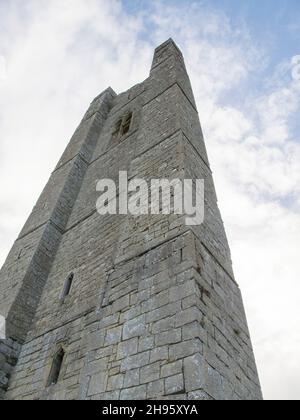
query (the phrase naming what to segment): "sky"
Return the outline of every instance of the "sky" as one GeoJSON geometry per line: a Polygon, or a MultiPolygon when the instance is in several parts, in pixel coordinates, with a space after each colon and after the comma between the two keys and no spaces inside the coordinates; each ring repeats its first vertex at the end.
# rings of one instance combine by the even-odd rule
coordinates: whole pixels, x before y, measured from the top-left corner
{"type": "Polygon", "coordinates": [[[265,399],[300,399],[300,260],[299,256],[300,212],[300,0],[212,0],[208,1],[178,0],[155,1],[150,0],[0,0],[0,266],[4,260],[74,131],[93,98],[109,86],[119,93],[148,77],[154,48],[170,37],[174,39],[184,54],[194,91],[216,185],[221,210],[230,243],[236,278],[241,287],[265,399]]]}

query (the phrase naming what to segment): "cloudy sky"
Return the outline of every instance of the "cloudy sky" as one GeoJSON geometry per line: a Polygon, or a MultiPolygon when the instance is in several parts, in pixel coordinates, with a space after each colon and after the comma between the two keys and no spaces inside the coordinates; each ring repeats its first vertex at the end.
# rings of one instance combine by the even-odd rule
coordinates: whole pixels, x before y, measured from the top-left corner
{"type": "Polygon", "coordinates": [[[242,288],[265,399],[300,399],[300,246],[300,4],[299,0],[166,0],[162,1],[132,0],[0,0],[0,261],[1,265],[73,132],[92,99],[110,84],[119,93],[148,77],[154,47],[172,36],[183,51],[192,82],[214,174],[221,208],[231,246],[236,276],[242,288]]]}

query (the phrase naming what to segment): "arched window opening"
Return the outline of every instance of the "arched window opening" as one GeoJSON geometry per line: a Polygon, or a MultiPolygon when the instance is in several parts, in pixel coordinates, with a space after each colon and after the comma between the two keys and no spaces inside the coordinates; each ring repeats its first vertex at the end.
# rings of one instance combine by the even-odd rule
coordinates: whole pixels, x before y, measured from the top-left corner
{"type": "Polygon", "coordinates": [[[54,385],[58,383],[63,363],[65,355],[65,351],[61,348],[57,353],[54,358],[53,360],[51,369],[48,380],[47,387],[54,385]]]}
{"type": "Polygon", "coordinates": [[[74,273],[71,273],[68,277],[65,282],[63,291],[61,299],[63,300],[70,294],[74,278],[74,273]]]}

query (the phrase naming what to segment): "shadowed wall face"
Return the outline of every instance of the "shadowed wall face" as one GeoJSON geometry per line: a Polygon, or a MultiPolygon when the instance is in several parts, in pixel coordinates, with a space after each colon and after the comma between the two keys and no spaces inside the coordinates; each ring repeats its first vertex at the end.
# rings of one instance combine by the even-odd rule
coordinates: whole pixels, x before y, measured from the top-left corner
{"type": "Polygon", "coordinates": [[[11,322],[10,338],[18,344],[18,361],[13,370],[6,397],[10,399],[151,399],[155,398],[226,399],[261,399],[261,392],[240,292],[233,275],[229,248],[219,210],[211,172],[192,91],[182,55],[173,41],[169,40],[155,51],[150,78],[117,97],[110,88],[95,99],[73,137],[14,247],[1,272],[0,286],[5,296],[0,302],[11,322]],[[124,216],[116,215],[99,216],[95,209],[97,180],[107,178],[118,181],[119,171],[128,171],[129,180],[138,177],[149,181],[154,178],[205,179],[205,222],[200,227],[187,227],[181,215],[124,216]],[[26,322],[18,321],[22,310],[30,314],[26,322]],[[30,311],[23,306],[24,296],[32,296],[32,301],[25,299],[30,311]],[[17,257],[22,249],[24,262],[17,264],[17,257]],[[64,296],[67,281],[71,276],[73,282],[64,296]],[[37,281],[40,285],[37,292],[34,286],[37,281]],[[42,269],[37,275],[36,266],[42,269]]]}

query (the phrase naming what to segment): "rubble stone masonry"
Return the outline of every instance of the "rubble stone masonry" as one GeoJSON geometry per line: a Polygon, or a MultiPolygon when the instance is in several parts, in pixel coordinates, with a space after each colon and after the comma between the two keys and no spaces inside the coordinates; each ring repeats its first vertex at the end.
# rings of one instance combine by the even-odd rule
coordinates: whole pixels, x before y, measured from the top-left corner
{"type": "Polygon", "coordinates": [[[171,39],[156,49],[149,79],[117,96],[110,87],[94,100],[71,140],[0,272],[0,313],[7,318],[7,339],[0,342],[0,399],[20,400],[78,400],[145,399],[260,400],[262,396],[240,291],[233,274],[229,247],[217,203],[217,199],[192,89],[181,52],[171,39]],[[148,180],[155,178],[196,178],[205,180],[205,223],[200,226],[185,226],[184,217],[179,215],[120,216],[112,215],[100,216],[96,210],[96,182],[104,177],[118,181],[119,171],[127,171],[130,180],[136,177],[148,180]],[[49,384],[49,376],[58,351],[64,351],[64,358],[57,383],[49,384]],[[126,116],[133,114],[128,133],[121,134],[117,129],[126,116]],[[71,293],[62,300],[62,292],[71,273],[73,277],[71,293]]]}

